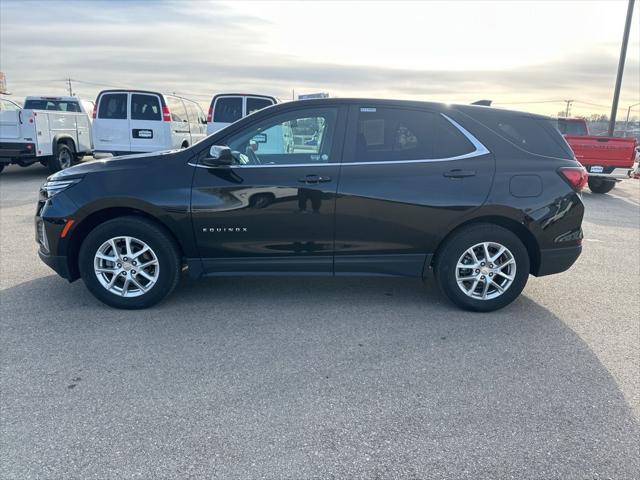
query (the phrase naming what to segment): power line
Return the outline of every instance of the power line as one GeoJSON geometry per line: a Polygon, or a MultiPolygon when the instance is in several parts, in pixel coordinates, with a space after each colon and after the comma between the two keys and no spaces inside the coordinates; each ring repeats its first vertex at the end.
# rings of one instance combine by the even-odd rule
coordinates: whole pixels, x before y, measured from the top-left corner
{"type": "Polygon", "coordinates": [[[529,104],[534,104],[555,103],[561,103],[567,101],[565,100],[546,100],[542,101],[533,101],[511,102],[494,102],[495,105],[510,105],[529,104]]]}

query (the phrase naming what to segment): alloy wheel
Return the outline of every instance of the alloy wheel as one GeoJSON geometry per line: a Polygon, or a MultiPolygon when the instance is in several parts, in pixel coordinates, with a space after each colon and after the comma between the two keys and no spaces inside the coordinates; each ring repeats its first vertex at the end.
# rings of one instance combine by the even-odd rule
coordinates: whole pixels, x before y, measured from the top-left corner
{"type": "Polygon", "coordinates": [[[105,289],[116,295],[124,297],[137,297],[145,294],[158,282],[160,267],[157,256],[150,246],[137,238],[126,236],[118,236],[105,241],[97,250],[94,257],[94,272],[100,283],[105,289]]]}
{"type": "Polygon", "coordinates": [[[460,257],[456,266],[456,281],[459,287],[467,296],[480,300],[490,300],[501,296],[512,285],[516,275],[516,262],[512,253],[509,249],[497,242],[483,242],[475,245],[466,250],[460,257]]]}

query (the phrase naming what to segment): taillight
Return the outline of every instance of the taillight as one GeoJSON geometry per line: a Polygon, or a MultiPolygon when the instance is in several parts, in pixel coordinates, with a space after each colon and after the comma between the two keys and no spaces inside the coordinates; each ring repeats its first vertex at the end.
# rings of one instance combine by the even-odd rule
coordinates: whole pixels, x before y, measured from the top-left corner
{"type": "Polygon", "coordinates": [[[583,166],[578,167],[563,167],[558,170],[559,173],[563,178],[574,190],[579,191],[583,189],[587,185],[588,179],[588,174],[586,170],[583,166]]]}
{"type": "Polygon", "coordinates": [[[163,122],[164,121],[171,121],[171,114],[169,109],[166,105],[162,107],[163,122]]]}
{"type": "Polygon", "coordinates": [[[92,116],[93,119],[96,119],[97,115],[97,105],[95,105],[93,109],[92,116]]]}
{"type": "Polygon", "coordinates": [[[207,119],[207,123],[211,123],[212,122],[213,114],[213,106],[210,106],[208,112],[207,119]]]}

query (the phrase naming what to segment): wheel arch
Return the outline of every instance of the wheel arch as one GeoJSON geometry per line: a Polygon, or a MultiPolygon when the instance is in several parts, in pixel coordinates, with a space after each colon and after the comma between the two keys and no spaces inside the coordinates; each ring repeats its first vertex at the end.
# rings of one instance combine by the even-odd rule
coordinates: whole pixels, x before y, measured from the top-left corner
{"type": "Polygon", "coordinates": [[[74,153],[77,153],[77,149],[74,138],[67,134],[58,134],[53,137],[52,142],[52,154],[55,156],[58,152],[58,147],[60,143],[64,144],[72,149],[74,153]]]}
{"type": "Polygon", "coordinates": [[[97,226],[109,220],[120,217],[128,216],[141,217],[154,223],[162,229],[168,236],[172,238],[179,251],[178,251],[180,258],[184,258],[185,249],[184,245],[180,242],[178,236],[164,223],[161,220],[145,211],[131,207],[109,207],[95,211],[86,217],[74,227],[68,242],[66,255],[70,282],[80,278],[78,259],[81,245],[89,233],[97,226]]]}
{"type": "Polygon", "coordinates": [[[540,263],[540,246],[534,235],[521,223],[509,217],[493,215],[486,215],[470,219],[458,225],[453,229],[440,241],[430,262],[430,266],[434,265],[439,253],[446,242],[462,229],[475,224],[491,224],[500,226],[510,231],[516,235],[524,245],[528,252],[530,263],[530,273],[533,274],[538,271],[540,263]]]}

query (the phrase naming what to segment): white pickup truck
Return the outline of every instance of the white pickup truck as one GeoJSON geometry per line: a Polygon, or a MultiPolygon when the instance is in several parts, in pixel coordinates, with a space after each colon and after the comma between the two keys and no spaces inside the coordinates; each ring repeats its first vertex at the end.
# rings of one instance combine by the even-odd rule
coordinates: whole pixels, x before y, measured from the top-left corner
{"type": "Polygon", "coordinates": [[[0,98],[0,172],[7,164],[15,164],[25,167],[37,162],[47,166],[52,173],[70,166],[84,156],[92,153],[91,116],[92,104],[73,97],[28,96],[25,100],[23,108],[5,98],[0,98]]]}

